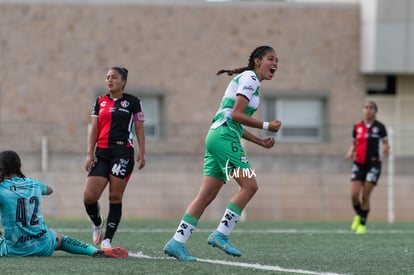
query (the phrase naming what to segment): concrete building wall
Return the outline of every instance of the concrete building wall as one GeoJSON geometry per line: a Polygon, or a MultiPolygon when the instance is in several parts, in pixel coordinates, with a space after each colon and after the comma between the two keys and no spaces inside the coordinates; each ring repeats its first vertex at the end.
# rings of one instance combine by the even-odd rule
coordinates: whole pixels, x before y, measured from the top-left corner
{"type": "MultiPolygon", "coordinates": [[[[352,124],[359,119],[365,94],[363,77],[359,74],[360,46],[360,17],[358,5],[310,5],[271,3],[259,5],[203,4],[181,4],[104,5],[1,4],[0,13],[0,119],[0,148],[10,148],[22,153],[25,173],[41,179],[55,187],[55,194],[45,199],[45,214],[62,217],[85,217],[82,202],[82,194],[86,173],[83,167],[85,158],[87,129],[89,114],[98,91],[104,90],[104,79],[108,68],[112,66],[126,66],[129,70],[127,90],[135,93],[156,91],[165,97],[162,126],[165,135],[159,140],[147,140],[147,165],[143,171],[135,171],[127,189],[124,202],[124,216],[138,218],[178,218],[200,187],[204,136],[229,80],[226,76],[216,76],[215,72],[222,68],[233,68],[246,65],[249,54],[257,45],[268,44],[276,49],[280,59],[277,75],[274,80],[262,82],[263,95],[277,95],[289,92],[305,95],[319,91],[326,93],[329,105],[328,123],[329,139],[321,143],[284,143],[269,151],[247,143],[246,148],[257,173],[261,189],[246,210],[248,217],[254,219],[349,219],[352,215],[349,199],[348,177],[350,165],[341,160],[351,141],[350,135],[352,124]],[[42,137],[47,137],[49,158],[46,172],[42,173],[41,154],[42,137]]],[[[225,186],[217,199],[205,214],[206,218],[216,218],[221,215],[230,196],[238,189],[232,180],[225,186]]],[[[375,194],[373,218],[385,219],[385,184],[375,194]]],[[[408,188],[406,175],[402,174],[399,181],[408,188]]],[[[102,199],[102,208],[106,207],[105,193],[102,199]]],[[[401,218],[408,218],[402,211],[401,218]]]]}
{"type": "MultiPolygon", "coordinates": [[[[360,105],[363,98],[363,78],[358,74],[359,62],[359,14],[357,5],[333,6],[270,5],[248,6],[226,5],[98,5],[2,4],[0,24],[1,42],[1,65],[3,72],[0,76],[0,146],[18,147],[23,151],[31,152],[39,150],[42,136],[48,136],[51,152],[84,153],[86,146],[86,134],[90,111],[99,90],[104,90],[104,79],[108,68],[117,65],[129,68],[129,77],[126,90],[137,93],[156,90],[165,95],[165,138],[159,141],[149,142],[148,153],[175,153],[178,147],[181,153],[198,153],[202,148],[202,140],[229,80],[227,76],[216,76],[215,72],[222,68],[232,68],[246,65],[249,54],[257,45],[270,44],[277,50],[280,59],[279,70],[275,79],[263,83],[263,94],[274,95],[288,91],[304,94],[319,91],[327,92],[330,104],[329,122],[332,140],[322,144],[302,145],[299,151],[314,154],[336,154],[344,144],[337,137],[336,125],[350,125],[361,114],[349,111],[349,107],[360,105]]],[[[289,153],[298,150],[297,145],[287,145],[280,148],[283,152],[289,153]]],[[[262,150],[255,148],[248,148],[257,152],[262,150]]]]}

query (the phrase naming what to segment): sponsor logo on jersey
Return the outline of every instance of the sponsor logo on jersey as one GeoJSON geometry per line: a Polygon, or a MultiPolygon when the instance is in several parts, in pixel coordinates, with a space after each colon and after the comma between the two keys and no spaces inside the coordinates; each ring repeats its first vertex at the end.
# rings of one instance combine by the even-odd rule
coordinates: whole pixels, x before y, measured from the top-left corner
{"type": "Polygon", "coordinates": [[[38,239],[42,237],[43,235],[47,233],[47,230],[42,230],[42,231],[36,234],[32,235],[21,236],[18,238],[18,242],[22,242],[23,243],[34,239],[38,239]]]}
{"type": "Polygon", "coordinates": [[[242,90],[245,90],[254,92],[255,91],[253,87],[250,85],[246,86],[244,86],[242,90]]]}
{"type": "Polygon", "coordinates": [[[116,176],[126,176],[127,168],[127,166],[129,162],[130,161],[125,159],[121,159],[120,158],[119,163],[114,163],[114,164],[111,170],[112,174],[116,176]]]}
{"type": "Polygon", "coordinates": [[[101,107],[105,107],[107,103],[106,101],[102,101],[100,104],[101,107]]]}
{"type": "Polygon", "coordinates": [[[123,108],[127,108],[130,104],[127,100],[124,100],[120,102],[120,103],[123,108]]]}

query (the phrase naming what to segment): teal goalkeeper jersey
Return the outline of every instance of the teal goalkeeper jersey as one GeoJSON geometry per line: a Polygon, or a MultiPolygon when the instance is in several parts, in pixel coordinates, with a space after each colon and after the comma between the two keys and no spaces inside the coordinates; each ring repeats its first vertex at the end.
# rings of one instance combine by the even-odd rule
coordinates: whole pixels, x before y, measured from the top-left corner
{"type": "Polygon", "coordinates": [[[47,190],[47,186],[43,183],[29,177],[24,178],[18,177],[7,179],[0,183],[0,211],[1,223],[4,230],[4,235],[10,254],[21,255],[31,254],[34,252],[42,250],[49,240],[47,235],[48,229],[44,221],[42,211],[42,195],[46,194],[47,190]]]}
{"type": "Polygon", "coordinates": [[[211,129],[215,129],[220,126],[226,123],[229,128],[235,132],[241,138],[243,134],[243,128],[241,124],[232,120],[231,118],[235,102],[238,95],[244,96],[249,102],[245,111],[248,116],[252,116],[258,108],[259,104],[259,94],[260,82],[257,76],[254,71],[248,70],[234,77],[228,86],[223,97],[219,108],[214,117],[211,129]]]}

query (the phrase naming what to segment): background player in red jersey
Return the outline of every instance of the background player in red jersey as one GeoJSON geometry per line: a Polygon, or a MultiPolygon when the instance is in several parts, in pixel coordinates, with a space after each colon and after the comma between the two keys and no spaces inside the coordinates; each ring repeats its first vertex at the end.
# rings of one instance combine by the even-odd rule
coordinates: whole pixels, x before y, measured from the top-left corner
{"type": "Polygon", "coordinates": [[[122,214],[122,199],[127,184],[134,167],[134,153],[132,127],[134,125],[139,147],[137,156],[138,168],[142,169],[146,163],[144,157],[145,151],[144,116],[140,99],[123,91],[127,82],[128,70],[120,67],[113,67],[107,73],[105,82],[108,93],[99,97],[96,101],[91,115],[92,119],[92,127],[89,137],[85,169],[89,172],[83,197],[86,212],[93,223],[93,242],[97,244],[101,243],[101,249],[111,248],[111,242],[120,222],[122,214]],[[101,215],[98,201],[109,181],[109,211],[106,224],[105,237],[103,234],[104,220],[101,215]]]}
{"type": "Polygon", "coordinates": [[[363,111],[364,119],[353,126],[353,141],[345,157],[346,161],[353,157],[353,161],[351,180],[351,195],[353,207],[356,213],[351,228],[358,234],[364,234],[366,230],[367,217],[370,209],[370,196],[379,179],[381,171],[381,155],[380,153],[382,141],[382,154],[388,157],[390,150],[387,137],[387,133],[385,125],[375,119],[378,109],[377,104],[371,100],[364,104],[363,111]]]}

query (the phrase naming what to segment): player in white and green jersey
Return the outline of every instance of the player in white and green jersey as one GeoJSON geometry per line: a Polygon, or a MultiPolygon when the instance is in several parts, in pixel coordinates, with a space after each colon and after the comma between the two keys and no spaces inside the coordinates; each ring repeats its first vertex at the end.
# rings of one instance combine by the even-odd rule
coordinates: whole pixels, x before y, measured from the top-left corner
{"type": "Polygon", "coordinates": [[[54,251],[59,249],[74,254],[80,254],[98,257],[123,258],[128,257],[128,250],[121,248],[115,248],[108,250],[99,250],[95,247],[84,242],[58,233],[48,228],[44,220],[42,212],[42,196],[53,193],[53,189],[42,182],[26,176],[21,172],[21,160],[17,153],[13,151],[8,150],[0,153],[0,212],[1,224],[4,230],[4,236],[0,236],[0,256],[48,256],[52,255],[54,251]]]}
{"type": "Polygon", "coordinates": [[[245,112],[248,116],[252,116],[257,109],[259,105],[259,93],[260,83],[257,76],[255,72],[251,70],[247,70],[233,78],[229,84],[222,99],[219,109],[215,115],[211,129],[215,129],[224,124],[227,123],[230,128],[236,132],[239,137],[243,136],[242,135],[242,125],[238,122],[232,120],[232,114],[235,102],[238,95],[244,96],[248,100],[248,104],[245,112]]]}
{"type": "Polygon", "coordinates": [[[259,91],[260,83],[255,72],[251,70],[247,70],[233,78],[229,84],[222,99],[219,109],[216,114],[206,138],[206,151],[204,159],[204,175],[218,178],[224,181],[228,180],[234,168],[238,168],[239,172],[248,171],[250,164],[246,154],[240,142],[243,132],[243,127],[241,123],[233,120],[232,115],[237,96],[243,96],[248,100],[248,104],[244,111],[248,116],[252,116],[259,106],[259,91]]]}
{"type": "Polygon", "coordinates": [[[281,122],[277,120],[265,122],[252,117],[259,105],[259,90],[261,81],[272,79],[277,69],[278,59],[273,48],[266,46],[259,46],[250,54],[248,66],[232,70],[221,70],[217,74],[226,73],[231,76],[237,74],[229,83],[205,140],[206,150],[204,158],[203,180],[198,194],[187,208],[174,236],[163,248],[164,253],[183,261],[196,261],[194,257],[190,256],[184,244],[196,228],[199,220],[204,211],[217,195],[223,185],[230,179],[234,179],[240,186],[239,191],[232,197],[216,230],[209,236],[207,241],[211,246],[219,248],[229,255],[236,256],[241,256],[241,252],[230,244],[228,237],[241,216],[242,211],[258,189],[255,174],[255,169],[252,169],[246,153],[241,143],[242,138],[269,149],[274,146],[275,141],[273,137],[261,138],[248,131],[245,126],[277,132],[281,126],[281,122]]]}

